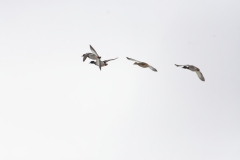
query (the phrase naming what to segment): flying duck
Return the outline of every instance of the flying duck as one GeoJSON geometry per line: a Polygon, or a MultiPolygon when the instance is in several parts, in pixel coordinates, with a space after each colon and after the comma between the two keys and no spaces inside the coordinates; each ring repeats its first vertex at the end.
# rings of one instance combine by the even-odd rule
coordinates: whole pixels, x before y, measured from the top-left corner
{"type": "Polygon", "coordinates": [[[133,58],[126,57],[128,60],[135,61],[134,65],[137,65],[143,68],[149,68],[154,71],[157,72],[157,70],[155,68],[144,62],[140,62],[140,61],[132,59],[133,58]]]}
{"type": "MultiPolygon", "coordinates": [[[[83,56],[83,62],[87,59],[85,58],[89,58],[93,60],[97,60],[96,61],[95,63],[100,64],[101,59],[100,61],[101,58],[97,53],[94,48],[90,45],[90,50],[91,48],[92,53],[89,53],[83,54],[82,58],[83,56]]],[[[101,71],[101,65],[98,65],[100,69],[101,71]]]]}
{"type": "Polygon", "coordinates": [[[201,74],[200,69],[192,65],[179,65],[175,64],[177,67],[181,67],[185,69],[192,70],[190,71],[196,72],[196,73],[198,76],[200,80],[205,81],[205,77],[204,79],[202,72],[201,74]]]}

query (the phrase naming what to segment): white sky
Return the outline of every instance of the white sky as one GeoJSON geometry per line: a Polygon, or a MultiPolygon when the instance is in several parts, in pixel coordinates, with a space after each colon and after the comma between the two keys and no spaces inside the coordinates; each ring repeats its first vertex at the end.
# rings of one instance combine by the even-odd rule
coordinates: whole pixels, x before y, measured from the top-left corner
{"type": "Polygon", "coordinates": [[[169,0],[131,1],[127,0],[115,1],[100,0],[92,1],[88,0],[64,1],[56,0],[22,1],[0,0],[0,137],[0,159],[9,160],[142,160],[240,160],[240,66],[238,62],[240,58],[240,0],[225,1],[221,0],[169,0]],[[89,64],[89,59],[82,63],[82,54],[90,51],[89,44],[91,44],[103,59],[119,58],[100,70],[95,66],[89,64]],[[200,81],[195,73],[174,66],[175,63],[180,64],[191,64],[200,68],[206,80],[205,82],[200,81]],[[157,72],[135,66],[132,61],[127,61],[126,56],[149,63],[159,71],[157,72]]]}

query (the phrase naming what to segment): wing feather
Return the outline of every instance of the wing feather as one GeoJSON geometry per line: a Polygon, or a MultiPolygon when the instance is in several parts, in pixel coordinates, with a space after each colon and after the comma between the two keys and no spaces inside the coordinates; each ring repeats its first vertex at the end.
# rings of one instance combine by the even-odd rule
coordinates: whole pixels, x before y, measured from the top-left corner
{"type": "Polygon", "coordinates": [[[83,62],[86,60],[87,56],[85,54],[83,57],[83,62]]]}
{"type": "Polygon", "coordinates": [[[200,71],[196,71],[197,74],[200,80],[205,81],[205,79],[203,75],[200,71]]]}
{"type": "Polygon", "coordinates": [[[149,68],[154,71],[157,72],[157,71],[158,70],[153,67],[149,65],[149,68]]]}
{"type": "Polygon", "coordinates": [[[115,59],[104,60],[104,62],[107,62],[118,59],[119,58],[115,58],[115,59]]]}
{"type": "Polygon", "coordinates": [[[142,62],[128,57],[126,57],[127,59],[133,61],[140,62],[142,62]]]}
{"type": "Polygon", "coordinates": [[[187,65],[179,65],[175,64],[175,66],[179,67],[184,66],[189,66],[187,65]]]}
{"type": "Polygon", "coordinates": [[[97,55],[97,57],[99,57],[97,53],[94,48],[90,45],[90,48],[92,52],[93,53],[97,55]]]}
{"type": "Polygon", "coordinates": [[[101,62],[99,58],[98,60],[97,58],[96,63],[99,67],[100,71],[101,69],[101,62]]]}

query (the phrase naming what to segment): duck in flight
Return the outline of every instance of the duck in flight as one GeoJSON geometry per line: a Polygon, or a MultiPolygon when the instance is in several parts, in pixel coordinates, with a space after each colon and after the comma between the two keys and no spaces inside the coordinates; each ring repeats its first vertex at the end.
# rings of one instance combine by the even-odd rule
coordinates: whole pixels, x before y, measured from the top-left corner
{"type": "Polygon", "coordinates": [[[153,71],[157,72],[157,69],[156,69],[148,64],[147,63],[136,60],[132,59],[133,58],[126,57],[128,60],[135,61],[134,65],[137,65],[143,68],[149,68],[153,71]]]}
{"type": "MultiPolygon", "coordinates": [[[[99,64],[101,63],[101,59],[100,61],[101,58],[97,53],[94,48],[90,45],[90,50],[91,48],[92,53],[89,53],[83,54],[82,58],[83,56],[83,62],[87,59],[85,58],[93,59],[91,60],[96,60],[96,62],[94,63],[99,64]]],[[[98,65],[100,69],[101,71],[101,65],[98,65]]]]}
{"type": "Polygon", "coordinates": [[[196,72],[196,73],[198,76],[200,80],[205,81],[205,79],[199,68],[196,67],[192,65],[180,65],[174,64],[178,67],[181,67],[185,69],[192,70],[190,71],[196,72]]]}

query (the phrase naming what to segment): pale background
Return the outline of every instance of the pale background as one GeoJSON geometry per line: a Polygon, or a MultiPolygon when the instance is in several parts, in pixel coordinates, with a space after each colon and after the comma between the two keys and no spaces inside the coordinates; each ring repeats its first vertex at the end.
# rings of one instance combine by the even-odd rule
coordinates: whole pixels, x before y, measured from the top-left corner
{"type": "Polygon", "coordinates": [[[128,0],[111,1],[105,0],[78,0],[74,1],[66,0],[26,0],[22,1],[0,0],[0,160],[7,160],[183,160],[240,160],[240,4],[240,0],[150,0],[146,1],[128,0]],[[96,66],[89,64],[90,60],[82,61],[82,55],[90,50],[90,43],[104,59],[119,58],[100,70],[96,66]],[[191,64],[200,68],[206,80],[205,82],[200,81],[195,73],[174,66],[175,63],[180,64],[191,64]],[[155,73],[149,69],[142,69],[126,59],[126,56],[148,63],[159,70],[155,73]]]}

